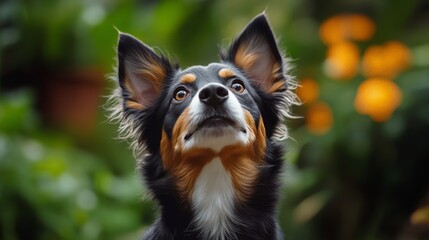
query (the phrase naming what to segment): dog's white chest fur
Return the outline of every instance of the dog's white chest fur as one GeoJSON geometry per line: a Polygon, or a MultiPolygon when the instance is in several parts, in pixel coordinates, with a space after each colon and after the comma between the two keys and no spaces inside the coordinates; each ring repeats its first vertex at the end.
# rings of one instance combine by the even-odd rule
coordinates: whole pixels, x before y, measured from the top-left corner
{"type": "Polygon", "coordinates": [[[197,229],[201,230],[204,237],[204,239],[227,239],[234,238],[234,236],[230,236],[231,224],[234,217],[234,190],[230,174],[226,171],[220,159],[219,158],[215,158],[203,168],[195,184],[192,196],[192,203],[195,213],[195,220],[194,224],[197,229]]]}

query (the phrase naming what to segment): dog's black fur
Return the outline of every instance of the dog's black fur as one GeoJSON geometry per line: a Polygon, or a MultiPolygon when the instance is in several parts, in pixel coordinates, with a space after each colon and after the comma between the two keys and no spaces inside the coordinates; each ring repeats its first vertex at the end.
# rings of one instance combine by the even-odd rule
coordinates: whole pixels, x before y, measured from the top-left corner
{"type": "Polygon", "coordinates": [[[207,83],[214,82],[228,84],[238,77],[246,89],[246,94],[235,94],[242,107],[250,112],[256,125],[262,120],[265,127],[266,145],[262,159],[256,169],[257,173],[252,185],[251,191],[245,199],[235,200],[233,211],[234,220],[229,222],[231,226],[227,235],[217,236],[212,239],[285,239],[277,221],[276,206],[279,199],[280,178],[283,162],[283,147],[275,142],[276,138],[288,137],[283,124],[284,117],[288,114],[290,105],[297,101],[291,90],[293,86],[291,77],[287,75],[288,63],[278,49],[275,39],[263,13],[255,18],[232,44],[229,49],[221,54],[221,62],[204,67],[198,66],[182,70],[163,56],[154,52],[151,48],[128,34],[120,34],[118,46],[118,62],[117,77],[119,85],[118,91],[113,98],[119,103],[112,116],[120,119],[122,131],[126,136],[134,140],[133,144],[138,160],[138,167],[151,194],[160,208],[160,216],[144,235],[143,239],[207,239],[201,229],[207,226],[195,227],[195,210],[191,202],[178,187],[177,177],[166,169],[162,153],[163,130],[169,139],[173,138],[175,123],[189,105],[192,99],[188,98],[182,102],[173,101],[175,88],[179,87],[178,77],[189,71],[197,77],[197,81],[187,88],[191,97],[207,83]],[[264,87],[263,80],[257,79],[259,73],[237,63],[237,53],[247,43],[246,51],[254,50],[257,56],[265,54],[270,59],[260,59],[256,61],[271,61],[272,69],[267,70],[273,82],[264,87]],[[162,78],[159,90],[153,90],[156,86],[150,83],[148,89],[146,82],[154,81],[145,79],[140,91],[138,84],[132,81],[133,76],[138,79],[147,77],[162,78]],[[227,79],[226,83],[215,74],[222,68],[232,69],[236,74],[232,79],[227,79]],[[138,72],[141,68],[150,72],[153,67],[162,70],[161,77],[138,72]],[[267,89],[277,82],[282,82],[279,87],[269,91],[267,89]],[[134,84],[141,96],[135,97],[136,89],[129,86],[134,84]]]}

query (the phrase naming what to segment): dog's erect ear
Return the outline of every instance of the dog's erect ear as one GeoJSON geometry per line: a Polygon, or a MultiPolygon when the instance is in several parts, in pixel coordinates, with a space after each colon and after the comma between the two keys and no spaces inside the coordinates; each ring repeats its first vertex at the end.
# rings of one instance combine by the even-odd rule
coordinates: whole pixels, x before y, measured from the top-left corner
{"type": "Polygon", "coordinates": [[[168,76],[176,70],[176,68],[168,59],[161,55],[156,54],[151,48],[132,36],[127,34],[120,33],[117,52],[118,52],[118,78],[124,100],[124,109],[132,109],[143,110],[150,106],[158,97],[163,87],[164,82],[168,76]]]}
{"type": "Polygon", "coordinates": [[[253,19],[246,27],[236,40],[233,42],[228,51],[221,56],[223,61],[230,62],[232,63],[242,70],[252,82],[266,92],[269,93],[281,92],[286,90],[286,83],[283,66],[283,59],[278,49],[277,44],[270,27],[264,14],[261,14],[253,19]]]}

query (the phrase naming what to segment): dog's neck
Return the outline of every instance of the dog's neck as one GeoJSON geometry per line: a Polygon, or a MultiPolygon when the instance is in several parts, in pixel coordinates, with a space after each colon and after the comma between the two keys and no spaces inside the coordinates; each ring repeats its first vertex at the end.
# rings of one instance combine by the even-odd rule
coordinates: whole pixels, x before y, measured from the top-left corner
{"type": "Polygon", "coordinates": [[[234,187],[234,182],[230,172],[227,170],[219,157],[216,157],[204,166],[195,182],[191,199],[192,207],[195,215],[192,224],[197,229],[204,235],[206,239],[226,239],[232,234],[231,223],[234,222],[234,202],[237,197],[236,191],[234,187]]]}
{"type": "MultiPolygon", "coordinates": [[[[278,200],[279,174],[282,168],[282,151],[280,147],[268,143],[267,148],[258,165],[245,164],[252,163],[251,159],[247,159],[248,154],[236,146],[231,146],[210,158],[200,169],[193,182],[191,191],[183,191],[179,185],[178,176],[172,176],[169,172],[160,173],[159,171],[162,167],[158,164],[162,154],[157,154],[147,159],[143,169],[147,184],[160,204],[162,224],[166,224],[165,231],[174,232],[174,236],[191,236],[191,240],[193,235],[197,239],[234,239],[234,235],[239,239],[251,239],[246,237],[252,234],[256,236],[273,236],[278,233],[251,232],[262,227],[269,229],[275,229],[275,206],[278,200]],[[238,186],[242,186],[242,190],[238,191],[238,186]],[[249,181],[247,185],[243,181],[249,181]]],[[[189,163],[182,173],[191,173],[195,168],[189,163]]],[[[196,161],[201,153],[195,152],[194,158],[187,159],[196,161]]]]}
{"type": "Polygon", "coordinates": [[[266,148],[266,142],[265,129],[262,120],[258,121],[258,127],[253,120],[249,120],[247,132],[248,139],[247,144],[231,141],[231,139],[218,139],[201,143],[191,148],[184,148],[179,134],[170,138],[163,131],[160,153],[166,170],[173,178],[182,200],[189,204],[193,217],[189,226],[202,234],[205,239],[225,239],[233,237],[232,222],[236,222],[235,211],[235,205],[246,201],[252,193],[254,183],[259,172],[257,168],[264,159],[264,155],[266,148]],[[206,144],[210,142],[217,144],[206,144]]]}
{"type": "MultiPolygon", "coordinates": [[[[245,202],[250,196],[252,192],[252,186],[256,178],[257,171],[255,162],[249,158],[235,147],[231,147],[231,149],[227,149],[231,154],[222,153],[217,155],[211,154],[208,155],[215,156],[202,165],[193,165],[189,161],[176,178],[181,180],[177,181],[179,192],[179,207],[170,208],[172,204],[167,204],[164,214],[166,219],[172,216],[182,215],[183,205],[188,206],[191,218],[187,226],[183,226],[185,231],[199,232],[203,239],[230,239],[235,237],[236,229],[233,228],[239,219],[236,216],[235,202],[245,202]],[[195,173],[199,167],[198,174],[195,173]]],[[[186,221],[184,218],[178,221],[186,221]]]]}
{"type": "Polygon", "coordinates": [[[222,147],[220,151],[216,149],[206,148],[195,148],[181,152],[175,151],[174,144],[164,137],[162,146],[166,149],[161,149],[161,154],[167,170],[174,178],[182,199],[190,207],[193,217],[190,223],[190,229],[199,231],[205,239],[226,239],[233,238],[235,230],[232,223],[237,223],[236,211],[235,207],[236,203],[242,203],[249,199],[258,173],[258,168],[264,160],[264,156],[266,144],[263,125],[261,120],[259,131],[248,145],[240,144],[235,144],[222,147]]]}

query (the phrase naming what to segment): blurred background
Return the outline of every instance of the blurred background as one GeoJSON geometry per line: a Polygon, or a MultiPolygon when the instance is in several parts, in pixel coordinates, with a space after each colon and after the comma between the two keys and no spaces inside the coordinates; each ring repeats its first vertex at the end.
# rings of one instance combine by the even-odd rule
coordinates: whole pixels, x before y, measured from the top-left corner
{"type": "Polygon", "coordinates": [[[134,169],[135,162],[127,143],[116,140],[117,125],[108,122],[103,106],[114,85],[105,77],[114,71],[117,30],[133,34],[150,45],[167,52],[184,67],[197,64],[204,65],[217,60],[219,48],[228,44],[254,16],[265,10],[286,54],[293,59],[293,72],[302,87],[296,91],[304,103],[293,111],[302,118],[288,120],[291,138],[284,142],[287,146],[285,181],[279,213],[280,222],[288,239],[318,240],[323,239],[429,239],[429,2],[422,0],[345,0],[277,0],[265,1],[255,0],[219,1],[197,0],[167,1],[145,0],[2,0],[0,4],[0,239],[138,239],[156,215],[155,205],[144,198],[145,189],[134,169]]]}

